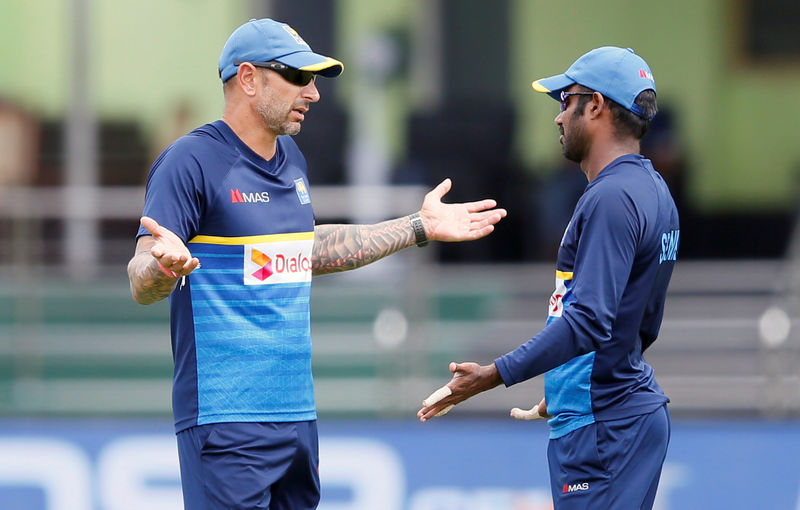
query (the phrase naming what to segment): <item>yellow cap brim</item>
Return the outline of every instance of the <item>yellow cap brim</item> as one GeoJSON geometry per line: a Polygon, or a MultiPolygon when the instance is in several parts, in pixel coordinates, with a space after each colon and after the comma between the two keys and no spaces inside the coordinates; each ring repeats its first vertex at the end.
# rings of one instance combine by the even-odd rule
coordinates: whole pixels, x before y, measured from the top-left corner
{"type": "Polygon", "coordinates": [[[298,69],[305,71],[312,71],[327,77],[335,77],[342,73],[344,69],[343,63],[330,57],[325,57],[326,61],[304,66],[298,69]]]}
{"type": "Polygon", "coordinates": [[[552,92],[541,84],[541,80],[537,80],[533,82],[532,83],[532,87],[534,91],[544,93],[548,93],[552,92]]]}

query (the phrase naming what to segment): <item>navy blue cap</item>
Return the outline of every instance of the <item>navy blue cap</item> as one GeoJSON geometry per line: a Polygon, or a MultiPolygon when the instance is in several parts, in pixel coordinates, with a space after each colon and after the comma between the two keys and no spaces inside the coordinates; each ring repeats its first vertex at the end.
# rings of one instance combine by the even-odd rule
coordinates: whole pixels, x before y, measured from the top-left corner
{"type": "Polygon", "coordinates": [[[656,92],[656,86],[651,69],[645,61],[630,48],[607,46],[594,49],[578,58],[565,73],[533,81],[532,86],[535,91],[547,93],[556,100],[560,100],[560,92],[576,83],[603,94],[639,116],[645,117],[641,109],[633,102],[642,91],[650,89],[656,92]]]}
{"type": "Polygon", "coordinates": [[[252,62],[278,61],[292,68],[309,71],[328,77],[337,77],[343,70],[344,66],[340,61],[315,53],[296,31],[287,24],[265,18],[260,20],[252,19],[235,30],[228,39],[222,51],[218,64],[220,78],[224,82],[236,74],[238,66],[233,63],[237,61],[252,62]]]}

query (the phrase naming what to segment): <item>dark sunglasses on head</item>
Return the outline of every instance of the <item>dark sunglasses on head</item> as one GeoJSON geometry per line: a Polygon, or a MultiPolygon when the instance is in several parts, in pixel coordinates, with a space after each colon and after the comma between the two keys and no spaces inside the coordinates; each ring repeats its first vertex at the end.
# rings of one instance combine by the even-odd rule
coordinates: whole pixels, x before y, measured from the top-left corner
{"type": "Polygon", "coordinates": [[[560,94],[560,108],[563,113],[567,108],[567,101],[569,96],[576,95],[593,95],[593,92],[568,92],[562,91],[560,94]]]}
{"type": "Polygon", "coordinates": [[[312,71],[308,71],[292,68],[282,63],[276,61],[262,62],[242,61],[236,60],[233,65],[238,66],[246,62],[256,67],[271,69],[282,76],[286,80],[293,84],[300,86],[305,86],[315,79],[316,74],[312,71]]]}

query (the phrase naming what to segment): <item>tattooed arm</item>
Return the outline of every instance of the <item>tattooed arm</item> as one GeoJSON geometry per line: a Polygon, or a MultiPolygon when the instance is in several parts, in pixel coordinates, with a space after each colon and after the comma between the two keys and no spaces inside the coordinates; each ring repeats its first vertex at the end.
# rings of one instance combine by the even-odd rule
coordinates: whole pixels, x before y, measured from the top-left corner
{"type": "Polygon", "coordinates": [[[322,225],[315,227],[315,238],[312,259],[314,276],[355,269],[415,244],[415,236],[408,216],[372,225],[350,225],[344,224],[322,225]]]}
{"type": "MultiPolygon", "coordinates": [[[[315,227],[315,239],[312,258],[314,276],[355,269],[415,244],[415,234],[409,217],[403,217],[371,225],[322,225],[315,227]]],[[[452,185],[450,179],[446,179],[426,195],[419,213],[428,239],[448,242],[474,240],[485,236],[492,232],[496,223],[506,216],[505,209],[496,209],[496,201],[489,199],[468,203],[446,204],[441,201],[452,185]]]]}
{"type": "Polygon", "coordinates": [[[141,236],[137,242],[136,250],[127,267],[132,295],[139,304],[151,304],[166,298],[174,289],[177,282],[181,277],[189,274],[200,265],[199,260],[193,257],[181,239],[169,230],[161,226],[153,219],[143,216],[140,223],[152,234],[148,236],[141,236]]]}

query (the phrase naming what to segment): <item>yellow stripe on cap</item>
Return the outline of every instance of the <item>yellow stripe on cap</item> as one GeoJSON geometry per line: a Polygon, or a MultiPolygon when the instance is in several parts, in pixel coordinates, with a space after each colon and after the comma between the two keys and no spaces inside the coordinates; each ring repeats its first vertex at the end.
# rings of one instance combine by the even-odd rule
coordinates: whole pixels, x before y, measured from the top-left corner
{"type": "Polygon", "coordinates": [[[285,241],[314,240],[314,232],[303,232],[301,233],[290,233],[265,235],[234,237],[211,236],[201,235],[196,236],[189,241],[189,243],[196,243],[220,245],[233,245],[256,244],[285,241]]]}
{"type": "Polygon", "coordinates": [[[534,91],[545,93],[550,93],[551,91],[542,85],[540,84],[541,80],[537,80],[532,83],[532,87],[534,91]]]}
{"type": "Polygon", "coordinates": [[[338,66],[340,67],[343,72],[344,68],[343,63],[337,60],[330,57],[324,57],[327,59],[323,62],[306,66],[300,68],[299,70],[316,72],[338,66]]]}

